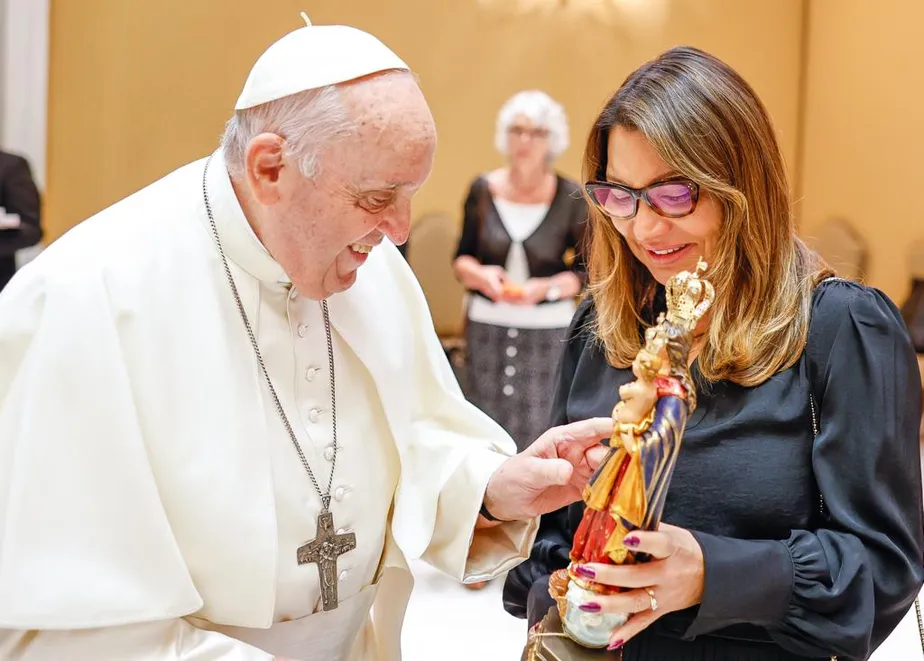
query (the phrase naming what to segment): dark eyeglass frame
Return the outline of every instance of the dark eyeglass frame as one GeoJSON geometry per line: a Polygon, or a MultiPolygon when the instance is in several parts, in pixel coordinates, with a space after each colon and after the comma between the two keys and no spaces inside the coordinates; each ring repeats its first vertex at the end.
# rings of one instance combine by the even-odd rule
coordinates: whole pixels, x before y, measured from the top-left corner
{"type": "Polygon", "coordinates": [[[536,140],[543,139],[548,137],[550,133],[549,128],[541,127],[526,128],[521,126],[512,125],[507,128],[507,134],[518,138],[527,137],[536,140]]]}
{"type": "Polygon", "coordinates": [[[662,217],[673,219],[685,217],[693,213],[697,206],[700,189],[698,184],[689,179],[681,177],[675,177],[655,182],[644,188],[636,189],[620,184],[601,181],[592,181],[585,183],[584,188],[593,205],[608,217],[617,220],[630,220],[637,215],[639,207],[639,201],[643,199],[650,208],[662,217]],[[681,184],[690,190],[691,196],[691,208],[683,214],[671,214],[666,212],[651,200],[649,192],[662,186],[681,184]],[[601,189],[620,190],[632,196],[634,203],[634,207],[631,215],[617,216],[607,210],[600,204],[595,196],[593,191],[601,189]]]}

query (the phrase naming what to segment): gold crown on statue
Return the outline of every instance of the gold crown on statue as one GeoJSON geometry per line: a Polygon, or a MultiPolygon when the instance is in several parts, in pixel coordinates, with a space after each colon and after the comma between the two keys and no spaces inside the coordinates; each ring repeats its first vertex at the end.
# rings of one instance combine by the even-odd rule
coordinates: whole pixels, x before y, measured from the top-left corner
{"type": "Polygon", "coordinates": [[[711,305],[715,297],[714,289],[711,283],[700,276],[707,268],[707,264],[700,257],[694,272],[682,271],[671,277],[666,286],[667,313],[666,318],[668,322],[685,330],[690,333],[711,305]]]}

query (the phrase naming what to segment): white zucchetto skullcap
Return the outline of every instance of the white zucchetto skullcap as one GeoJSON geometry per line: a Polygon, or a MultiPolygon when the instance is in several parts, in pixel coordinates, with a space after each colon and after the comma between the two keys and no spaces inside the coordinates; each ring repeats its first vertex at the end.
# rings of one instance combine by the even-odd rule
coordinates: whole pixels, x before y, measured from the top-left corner
{"type": "Polygon", "coordinates": [[[372,74],[395,69],[406,70],[411,69],[395,53],[375,37],[356,28],[340,25],[313,26],[305,14],[301,14],[307,26],[289,33],[273,44],[261,55],[252,68],[236,105],[235,110],[246,109],[301,92],[353,80],[372,74]]]}

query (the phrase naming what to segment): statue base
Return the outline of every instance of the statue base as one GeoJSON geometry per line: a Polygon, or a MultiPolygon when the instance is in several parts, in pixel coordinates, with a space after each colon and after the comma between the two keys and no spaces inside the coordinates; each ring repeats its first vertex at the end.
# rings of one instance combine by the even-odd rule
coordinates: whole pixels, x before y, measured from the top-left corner
{"type": "Polygon", "coordinates": [[[621,661],[622,655],[621,650],[609,651],[605,649],[593,649],[585,647],[572,640],[564,630],[557,607],[551,607],[543,619],[529,634],[528,642],[520,661],[621,661]]]}
{"type": "Polygon", "coordinates": [[[615,629],[624,625],[628,619],[628,614],[622,613],[589,613],[581,610],[580,605],[595,601],[596,595],[593,591],[583,588],[571,579],[568,584],[567,589],[559,609],[559,613],[564,632],[578,643],[586,647],[598,649],[607,647],[610,641],[610,636],[615,629]]]}

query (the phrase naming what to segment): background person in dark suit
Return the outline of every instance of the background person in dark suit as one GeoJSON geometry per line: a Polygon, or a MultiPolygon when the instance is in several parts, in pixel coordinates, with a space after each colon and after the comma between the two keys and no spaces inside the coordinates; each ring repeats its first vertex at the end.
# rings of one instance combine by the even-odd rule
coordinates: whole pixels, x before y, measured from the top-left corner
{"type": "Polygon", "coordinates": [[[16,270],[15,255],[17,251],[36,245],[41,239],[43,234],[40,221],[40,197],[28,162],[20,156],[0,151],[0,221],[0,291],[9,282],[16,270]]]}

